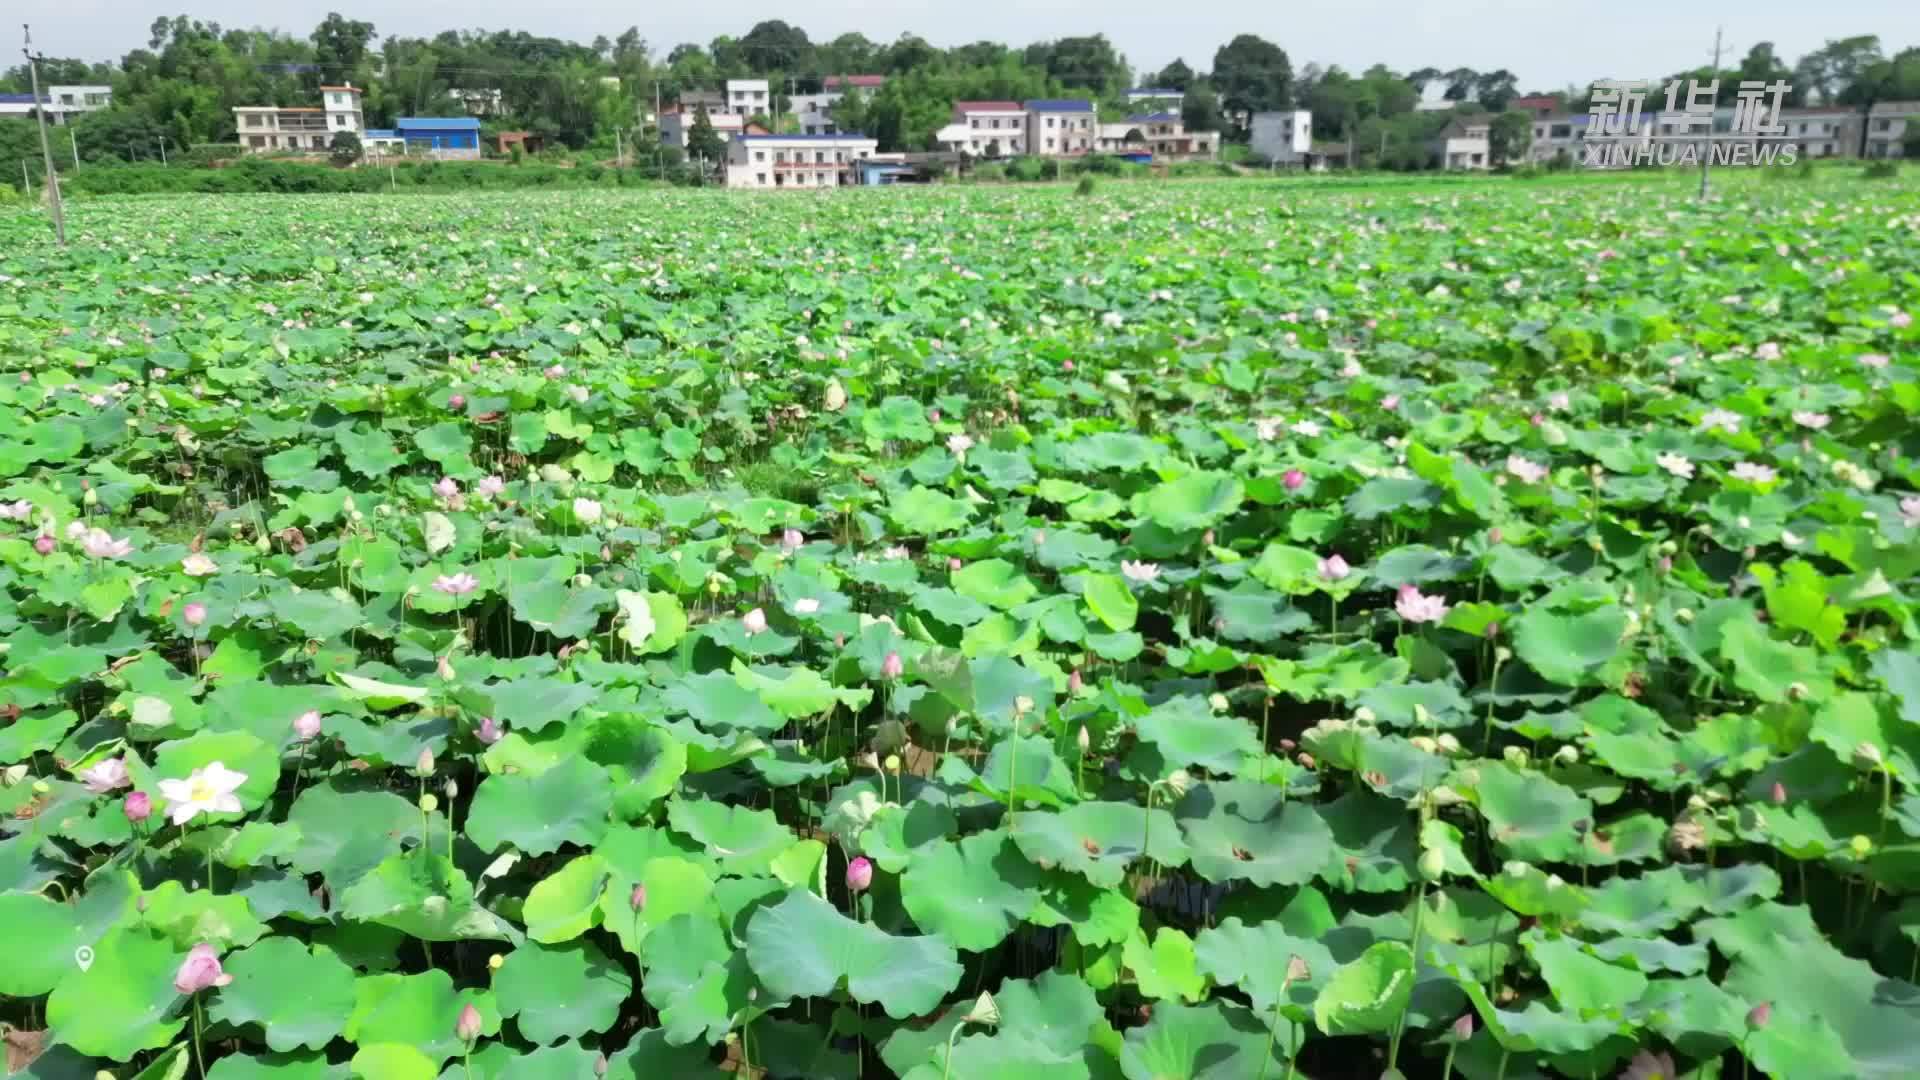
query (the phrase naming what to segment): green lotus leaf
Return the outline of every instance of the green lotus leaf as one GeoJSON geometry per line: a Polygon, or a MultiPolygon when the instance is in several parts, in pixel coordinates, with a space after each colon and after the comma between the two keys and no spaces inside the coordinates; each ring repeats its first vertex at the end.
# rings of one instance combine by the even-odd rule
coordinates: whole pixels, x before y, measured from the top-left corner
{"type": "Polygon", "coordinates": [[[324,946],[309,948],[288,937],[270,937],[223,959],[223,967],[234,981],[213,998],[208,1014],[211,1019],[235,1025],[258,1024],[268,1046],[281,1053],[303,1048],[321,1050],[342,1031],[356,1000],[354,971],[324,946]]]}
{"type": "Polygon", "coordinates": [[[660,1077],[672,1077],[676,1080],[726,1080],[733,1075],[711,1064],[706,1048],[698,1046],[676,1046],[670,1043],[661,1029],[648,1029],[640,1032],[621,1050],[609,1056],[605,1080],[653,1080],[660,1077]]]}
{"type": "Polygon", "coordinates": [[[629,974],[588,941],[573,941],[551,946],[533,942],[510,952],[492,983],[501,1016],[516,1019],[521,1035],[538,1045],[551,1045],[559,1040],[611,1028],[632,988],[629,974]]]}
{"type": "Polygon", "coordinates": [[[1471,790],[1488,825],[1493,842],[1511,857],[1534,861],[1568,861],[1582,848],[1574,823],[1593,820],[1593,804],[1575,792],[1539,774],[1517,770],[1503,762],[1482,764],[1478,780],[1471,790]]]}
{"type": "Polygon", "coordinates": [[[779,997],[809,997],[827,995],[844,982],[848,993],[857,1001],[879,1004],[887,1014],[899,1019],[928,1012],[958,984],[962,971],[952,947],[936,938],[891,936],[868,923],[856,923],[810,892],[795,889],[779,902],[756,911],[748,923],[745,942],[751,969],[760,982],[779,997]]]}
{"type": "Polygon", "coordinates": [[[470,1003],[482,1017],[481,1034],[490,1036],[499,1033],[501,1019],[492,992],[473,989],[456,990],[449,972],[436,968],[416,974],[374,974],[359,977],[355,983],[355,1002],[342,1031],[344,1038],[362,1048],[392,1042],[409,1046],[428,1056],[436,1065],[461,1052],[464,1046],[455,1033],[460,1011],[470,1003]]]}
{"type": "Polygon", "coordinates": [[[176,947],[183,951],[201,942],[213,943],[223,950],[250,945],[268,932],[268,927],[253,916],[245,899],[238,896],[213,894],[204,888],[188,892],[178,881],[165,881],[140,896],[140,922],[149,929],[170,938],[176,947]]]}
{"type": "Polygon", "coordinates": [[[1231,1004],[1215,1001],[1200,1005],[1161,1003],[1154,1008],[1152,1017],[1146,1025],[1128,1030],[1120,1057],[1121,1071],[1126,1080],[1244,1080],[1266,1071],[1277,1077],[1285,1073],[1287,1043],[1269,1037],[1269,1029],[1253,1013],[1231,1004]]]}
{"type": "Polygon", "coordinates": [[[1557,1003],[1564,1009],[1579,1014],[1621,1010],[1637,1001],[1649,985],[1646,976],[1629,968],[1610,963],[1593,955],[1584,948],[1582,943],[1565,936],[1530,933],[1521,939],[1530,957],[1538,967],[1557,1003]]]}
{"type": "Polygon", "coordinates": [[[1187,934],[1175,928],[1163,927],[1154,934],[1150,945],[1145,931],[1136,929],[1123,946],[1123,963],[1132,974],[1138,991],[1144,997],[1155,1000],[1179,999],[1191,1003],[1203,1000],[1206,990],[1206,977],[1198,970],[1193,941],[1187,934]]]}
{"type": "Polygon", "coordinates": [[[1232,773],[1246,756],[1260,752],[1259,740],[1248,720],[1228,711],[1216,711],[1201,697],[1188,695],[1173,698],[1153,709],[1134,723],[1141,740],[1154,746],[1168,767],[1202,766],[1210,771],[1232,773]]]}
{"type": "Polygon", "coordinates": [[[1194,871],[1209,881],[1247,880],[1258,886],[1300,885],[1315,877],[1333,856],[1334,840],[1326,823],[1310,804],[1288,802],[1284,790],[1250,780],[1196,785],[1181,798],[1174,810],[1194,871]]]}
{"type": "Polygon", "coordinates": [[[1314,1024],[1326,1035],[1381,1033],[1390,1030],[1406,1010],[1414,986],[1414,962],[1412,952],[1403,943],[1386,941],[1374,943],[1358,957],[1334,970],[1313,1001],[1314,1024]]]}
{"type": "Polygon", "coordinates": [[[772,812],[728,805],[713,801],[675,799],[668,803],[668,819],[673,829],[698,843],[730,873],[751,874],[767,869],[774,858],[791,847],[797,838],[772,812]]]}
{"type": "Polygon", "coordinates": [[[612,802],[612,784],[604,768],[582,759],[572,759],[536,776],[490,776],[477,785],[464,832],[483,852],[494,853],[509,844],[526,854],[550,853],[569,843],[590,847],[605,833],[612,802]]]}
{"type": "Polygon", "coordinates": [[[1077,576],[1081,584],[1081,594],[1089,611],[1112,631],[1119,632],[1133,629],[1138,615],[1139,605],[1122,576],[1110,573],[1088,573],[1077,576]]]}
{"type": "Polygon", "coordinates": [[[1087,802],[1059,812],[1028,811],[1017,814],[1010,831],[1023,856],[1042,869],[1056,868],[1081,875],[1098,887],[1112,888],[1121,884],[1129,865],[1146,856],[1161,866],[1174,867],[1183,864],[1189,856],[1173,816],[1163,809],[1116,802],[1087,802]]]}
{"type": "Polygon", "coordinates": [[[1195,471],[1141,492],[1132,498],[1132,511],[1162,528],[1175,532],[1203,530],[1212,526],[1234,513],[1245,499],[1245,489],[1241,480],[1232,474],[1201,471],[1195,471]]]}
{"type": "Polygon", "coordinates": [[[665,1038],[676,1046],[697,1040],[713,1043],[723,1040],[738,1018],[752,1003],[750,995],[757,987],[743,951],[733,949],[720,922],[708,911],[682,911],[659,924],[660,932],[648,936],[640,957],[645,974],[641,989],[645,998],[658,1011],[665,1038]]]}
{"type": "Polygon", "coordinates": [[[126,1062],[140,1051],[166,1047],[185,1025],[185,1019],[171,1019],[182,999],[172,982],[187,953],[169,941],[140,928],[111,930],[93,946],[93,959],[86,969],[61,979],[45,1005],[50,1041],[62,1043],[83,1054],[126,1062]]]}
{"type": "Polygon", "coordinates": [[[438,1066],[432,1057],[413,1046],[397,1042],[384,1042],[363,1045],[356,1052],[350,1062],[352,1076],[358,1080],[435,1080],[438,1066]]]}
{"type": "Polygon", "coordinates": [[[935,536],[960,529],[966,525],[971,516],[971,508],[967,502],[928,487],[916,486],[893,497],[889,502],[888,517],[906,535],[935,536]]]}
{"type": "Polygon", "coordinates": [[[38,895],[21,892],[0,893],[0,919],[11,954],[7,963],[0,965],[0,995],[29,999],[49,992],[77,968],[74,955],[80,947],[94,947],[113,927],[131,922],[139,890],[136,879],[124,869],[107,866],[90,876],[76,903],[61,904],[38,895]]]}
{"type": "Polygon", "coordinates": [[[900,901],[920,929],[940,937],[960,949],[982,953],[1000,943],[1038,904],[1041,872],[1022,857],[1005,832],[995,831],[967,835],[958,841],[932,844],[914,853],[900,882],[900,901]]]}
{"type": "Polygon", "coordinates": [[[573,858],[551,874],[534,884],[528,892],[522,912],[529,938],[536,942],[552,944],[571,940],[590,929],[601,920],[601,901],[611,887],[604,860],[597,853],[573,858]]]}

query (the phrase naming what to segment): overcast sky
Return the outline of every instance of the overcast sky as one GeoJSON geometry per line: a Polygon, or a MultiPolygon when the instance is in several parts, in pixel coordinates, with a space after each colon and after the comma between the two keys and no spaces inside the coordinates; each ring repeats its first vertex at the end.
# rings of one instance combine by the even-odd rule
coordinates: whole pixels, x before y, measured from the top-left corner
{"type": "MultiPolygon", "coordinates": [[[[1717,21],[1725,23],[1728,50],[1736,58],[1757,41],[1772,41],[1789,62],[1831,38],[1877,32],[1889,50],[1920,44],[1920,0],[1746,0],[1718,5],[1691,0],[1347,0],[1331,4],[1283,4],[1274,0],[1224,0],[1195,4],[1150,0],[819,0],[803,5],[750,0],[721,4],[641,4],[580,0],[548,7],[519,0],[272,0],[174,0],[157,4],[136,0],[23,0],[9,12],[33,21],[37,47],[48,54],[110,60],[145,43],[154,17],[182,13],[228,26],[266,26],[305,35],[330,10],[373,22],[382,35],[424,35],[451,28],[516,29],[585,42],[636,25],[659,54],[679,43],[742,34],[760,19],[783,18],[819,41],[856,30],[881,43],[911,31],[942,47],[984,39],[1011,44],[1098,32],[1105,32],[1138,72],[1151,73],[1178,56],[1205,71],[1216,48],[1238,33],[1256,33],[1283,45],[1297,70],[1309,61],[1357,70],[1380,61],[1401,72],[1425,66],[1512,70],[1524,89],[1553,89],[1603,78],[1657,77],[1707,62],[1717,21]]],[[[10,25],[0,32],[0,57],[15,58],[19,31],[10,25]]]]}

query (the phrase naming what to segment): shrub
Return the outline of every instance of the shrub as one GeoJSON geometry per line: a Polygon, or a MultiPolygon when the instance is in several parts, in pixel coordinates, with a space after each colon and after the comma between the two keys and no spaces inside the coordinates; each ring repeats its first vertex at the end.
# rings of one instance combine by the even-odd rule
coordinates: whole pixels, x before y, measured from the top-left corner
{"type": "Polygon", "coordinates": [[[1077,194],[1081,196],[1090,196],[1094,194],[1097,186],[1097,182],[1094,176],[1089,174],[1081,177],[1075,189],[1077,194]]]}
{"type": "Polygon", "coordinates": [[[1871,162],[1863,171],[1863,177],[1869,179],[1883,179],[1895,177],[1900,170],[1897,161],[1887,160],[1871,162]]]}

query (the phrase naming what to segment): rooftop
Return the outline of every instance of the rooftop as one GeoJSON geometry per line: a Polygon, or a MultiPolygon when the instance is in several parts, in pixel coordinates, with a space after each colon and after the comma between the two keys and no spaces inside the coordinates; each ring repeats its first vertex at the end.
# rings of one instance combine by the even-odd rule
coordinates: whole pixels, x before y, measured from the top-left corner
{"type": "Polygon", "coordinates": [[[1026,107],[1030,112],[1095,112],[1092,102],[1084,99],[1039,99],[1026,102],[1026,107]]]}
{"type": "Polygon", "coordinates": [[[962,113],[981,112],[1019,112],[1024,111],[1022,106],[1019,102],[1011,101],[959,101],[954,104],[955,110],[962,113]]]}
{"type": "Polygon", "coordinates": [[[1178,114],[1163,112],[1150,114],[1129,116],[1126,120],[1128,124],[1151,123],[1164,123],[1179,122],[1181,118],[1178,114]]]}
{"type": "Polygon", "coordinates": [[[322,91],[331,91],[359,93],[363,93],[363,89],[348,85],[322,85],[318,88],[322,91]]]}
{"type": "Polygon", "coordinates": [[[796,141],[811,142],[833,142],[855,140],[871,140],[870,136],[859,133],[815,134],[790,133],[786,134],[748,134],[735,137],[747,142],[796,141]]]}
{"type": "Polygon", "coordinates": [[[394,122],[397,130],[468,130],[477,131],[481,126],[479,120],[471,118],[440,118],[400,117],[394,122]]]}
{"type": "Polygon", "coordinates": [[[885,83],[885,75],[864,74],[862,75],[828,75],[823,80],[823,86],[828,89],[832,89],[844,86],[867,88],[879,87],[885,83]]]}
{"type": "Polygon", "coordinates": [[[30,105],[34,103],[34,97],[29,93],[5,93],[0,95],[0,104],[19,104],[30,105]]]}
{"type": "Polygon", "coordinates": [[[1181,91],[1169,88],[1144,87],[1128,88],[1125,93],[1130,96],[1153,96],[1176,97],[1183,96],[1181,91]]]}

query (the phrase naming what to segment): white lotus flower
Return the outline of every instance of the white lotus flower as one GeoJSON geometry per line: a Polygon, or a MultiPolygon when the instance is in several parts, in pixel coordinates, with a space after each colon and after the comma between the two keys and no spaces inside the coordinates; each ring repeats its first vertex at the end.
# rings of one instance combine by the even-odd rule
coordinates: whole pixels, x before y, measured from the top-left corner
{"type": "Polygon", "coordinates": [[[1704,414],[1699,422],[1702,431],[1711,431],[1717,428],[1725,431],[1731,435],[1739,432],[1742,419],[1741,415],[1724,409],[1715,408],[1704,414]]]}
{"type": "Polygon", "coordinates": [[[1660,453],[1655,460],[1657,464],[1672,475],[1684,479],[1691,479],[1695,474],[1695,466],[1684,456],[1673,453],[1660,453]]]}
{"type": "Polygon", "coordinates": [[[1147,583],[1156,580],[1160,573],[1160,567],[1156,564],[1143,561],[1132,561],[1122,560],[1121,565],[1123,576],[1129,580],[1141,583],[1147,583]]]}
{"type": "Polygon", "coordinates": [[[1795,410],[1792,414],[1793,421],[1802,426],[1815,430],[1825,429],[1830,421],[1830,415],[1808,411],[1795,410]]]}
{"type": "Polygon", "coordinates": [[[946,441],[946,447],[957,457],[961,457],[974,446],[974,440],[964,433],[950,435],[946,441]]]}
{"type": "Polygon", "coordinates": [[[1545,479],[1549,472],[1547,467],[1533,462],[1519,455],[1510,455],[1506,463],[1506,472],[1525,483],[1536,484],[1545,479]]]}
{"type": "Polygon", "coordinates": [[[1732,468],[1731,475],[1736,478],[1756,483],[1770,483],[1776,478],[1777,474],[1773,468],[1760,464],[1745,461],[1741,461],[1732,468]]]}
{"type": "Polygon", "coordinates": [[[599,521],[602,515],[602,506],[598,501],[582,498],[574,498],[572,506],[574,514],[578,520],[584,524],[593,524],[599,521]]]}
{"type": "Polygon", "coordinates": [[[809,597],[805,597],[796,600],[793,605],[793,611],[797,614],[812,614],[818,612],[820,605],[819,599],[809,597]]]}
{"type": "Polygon", "coordinates": [[[182,571],[189,576],[200,577],[212,575],[217,572],[218,566],[212,559],[203,553],[194,552],[182,560],[182,571]]]}
{"type": "Polygon", "coordinates": [[[183,825],[197,814],[219,812],[243,812],[243,807],[234,792],[247,780],[247,775],[227,768],[220,761],[213,761],[203,768],[194,770],[186,779],[164,779],[158,782],[160,793],[169,805],[169,821],[176,826],[183,825]]]}
{"type": "Polygon", "coordinates": [[[117,558],[130,554],[132,547],[130,539],[123,538],[117,540],[104,530],[96,528],[88,530],[81,539],[82,546],[87,555],[94,558],[117,558]]]}

